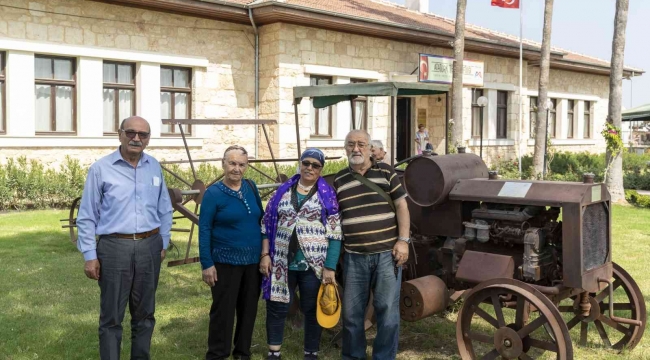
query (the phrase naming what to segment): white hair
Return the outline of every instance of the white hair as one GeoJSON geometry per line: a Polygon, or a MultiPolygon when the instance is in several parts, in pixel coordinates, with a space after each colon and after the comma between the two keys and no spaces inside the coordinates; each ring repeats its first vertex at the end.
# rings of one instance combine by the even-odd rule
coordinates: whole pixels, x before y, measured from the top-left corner
{"type": "Polygon", "coordinates": [[[382,141],[378,140],[371,140],[370,143],[373,148],[377,148],[383,150],[384,148],[382,141]]]}
{"type": "Polygon", "coordinates": [[[368,143],[370,143],[371,139],[371,137],[369,133],[365,130],[357,129],[359,130],[353,130],[348,133],[345,138],[345,142],[347,143],[347,140],[348,142],[350,136],[354,134],[363,134],[367,139],[368,143]]]}

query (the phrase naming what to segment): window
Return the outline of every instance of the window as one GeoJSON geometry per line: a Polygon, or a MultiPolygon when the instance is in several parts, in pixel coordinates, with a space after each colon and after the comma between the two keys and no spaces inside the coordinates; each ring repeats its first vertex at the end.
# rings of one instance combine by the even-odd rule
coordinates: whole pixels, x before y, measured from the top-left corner
{"type": "MultiPolygon", "coordinates": [[[[316,109],[313,106],[313,99],[310,111],[311,125],[311,136],[331,136],[331,131],[332,115],[331,106],[326,108],[316,109]]],[[[327,85],[332,84],[332,78],[330,77],[312,75],[310,78],[310,85],[327,85]]]]}
{"type": "Polygon", "coordinates": [[[588,140],[591,136],[591,102],[589,101],[584,101],[584,119],[583,138],[588,140]]]}
{"type": "Polygon", "coordinates": [[[574,137],[574,108],[575,104],[574,100],[568,100],[567,103],[568,103],[567,122],[567,138],[570,139],[574,137]]]}
{"type": "MultiPolygon", "coordinates": [[[[354,111],[354,117],[355,121],[354,125],[354,129],[360,129],[367,130],[367,125],[368,115],[367,111],[368,105],[367,97],[360,96],[352,100],[354,111]]],[[[350,83],[366,83],[369,81],[365,79],[351,79],[350,83]]],[[[352,122],[351,124],[351,131],[352,129],[352,122]]]]}
{"type": "Polygon", "coordinates": [[[503,139],[507,138],[507,107],[508,93],[505,91],[498,91],[497,94],[497,138],[503,138],[503,139]]]}
{"type": "MultiPolygon", "coordinates": [[[[185,68],[171,67],[161,66],[161,119],[190,119],[191,90],[191,69],[185,68]]],[[[162,124],[161,133],[165,135],[180,133],[180,130],[176,128],[176,125],[168,125],[162,124]]],[[[187,125],[183,125],[183,131],[187,134],[191,134],[191,126],[187,125]]]]}
{"type": "Polygon", "coordinates": [[[35,95],[36,133],[72,133],[76,132],[75,111],[75,84],[76,60],[72,58],[67,58],[44,56],[35,56],[35,95]]]}
{"type": "Polygon", "coordinates": [[[0,52],[0,134],[6,133],[6,125],[5,120],[6,116],[5,111],[6,106],[5,105],[5,81],[6,77],[5,72],[5,53],[0,52]]]}
{"type": "Polygon", "coordinates": [[[135,114],[135,83],[134,79],[135,69],[135,65],[128,63],[104,62],[103,65],[103,130],[105,134],[116,133],[119,127],[121,121],[135,114]]]}
{"type": "Polygon", "coordinates": [[[536,129],[535,128],[537,121],[538,99],[538,97],[530,97],[529,114],[529,135],[531,139],[535,138],[535,133],[536,129]]]}
{"type": "Polygon", "coordinates": [[[551,126],[550,127],[550,137],[555,139],[556,135],[556,115],[557,103],[557,99],[550,99],[553,105],[553,107],[550,111],[549,116],[547,127],[551,126]]]}
{"type": "Polygon", "coordinates": [[[478,105],[477,101],[479,97],[483,96],[483,89],[473,89],[472,94],[472,118],[471,129],[472,137],[481,137],[481,130],[482,111],[482,107],[478,105]]]}

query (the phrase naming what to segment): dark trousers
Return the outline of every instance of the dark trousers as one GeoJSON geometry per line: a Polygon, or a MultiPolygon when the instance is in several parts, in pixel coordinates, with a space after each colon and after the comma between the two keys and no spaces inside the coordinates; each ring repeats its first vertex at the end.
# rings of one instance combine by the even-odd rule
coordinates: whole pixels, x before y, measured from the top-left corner
{"type": "Polygon", "coordinates": [[[285,322],[291,304],[295,299],[295,289],[298,285],[300,294],[300,308],[304,315],[304,351],[313,352],[318,351],[322,332],[322,327],[318,324],[316,315],[317,301],[317,296],[321,283],[312,270],[310,269],[306,271],[289,271],[288,279],[289,281],[289,291],[291,295],[291,303],[286,303],[267,300],[266,308],[267,312],[266,326],[268,345],[282,345],[285,322]]]}
{"type": "Polygon", "coordinates": [[[100,358],[104,360],[116,360],[120,359],[122,332],[122,324],[127,303],[132,318],[131,323],[132,342],[131,353],[131,359],[150,359],[150,345],[155,323],[155,295],[159,278],[163,242],[160,234],[139,240],[130,240],[107,236],[102,236],[97,245],[97,256],[100,263],[100,278],[98,282],[101,292],[99,330],[100,358]]]}
{"type": "Polygon", "coordinates": [[[215,263],[217,274],[217,283],[211,288],[213,301],[210,311],[210,317],[208,343],[208,349],[205,360],[220,359],[227,359],[230,355],[235,314],[237,318],[235,333],[233,357],[250,357],[250,350],[260,294],[261,279],[258,264],[246,265],[234,265],[215,263]]]}

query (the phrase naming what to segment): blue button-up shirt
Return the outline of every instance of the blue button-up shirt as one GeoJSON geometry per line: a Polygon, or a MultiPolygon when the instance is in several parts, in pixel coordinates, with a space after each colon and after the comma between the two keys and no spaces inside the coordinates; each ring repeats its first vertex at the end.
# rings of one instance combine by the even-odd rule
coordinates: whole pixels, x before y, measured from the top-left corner
{"type": "Polygon", "coordinates": [[[102,158],[90,167],[84,188],[77,219],[78,236],[77,247],[83,254],[86,261],[96,259],[96,236],[118,233],[123,234],[132,234],[146,232],[159,228],[165,250],[169,244],[173,210],[160,165],[156,159],[143,153],[136,168],[124,160],[119,149],[115,152],[102,158]]]}

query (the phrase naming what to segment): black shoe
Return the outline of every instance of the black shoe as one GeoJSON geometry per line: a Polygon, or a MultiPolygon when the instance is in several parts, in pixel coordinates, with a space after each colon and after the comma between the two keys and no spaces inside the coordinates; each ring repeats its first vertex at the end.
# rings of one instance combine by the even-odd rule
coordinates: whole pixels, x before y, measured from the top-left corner
{"type": "Polygon", "coordinates": [[[304,355],[304,360],[316,360],[318,359],[318,355],[317,354],[309,353],[304,355]]]}
{"type": "Polygon", "coordinates": [[[269,352],[269,354],[267,356],[266,360],[281,360],[282,358],[280,353],[279,352],[275,352],[273,353],[269,352]]]}

